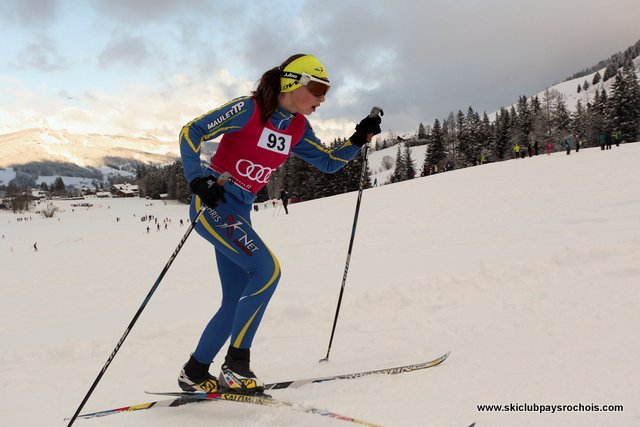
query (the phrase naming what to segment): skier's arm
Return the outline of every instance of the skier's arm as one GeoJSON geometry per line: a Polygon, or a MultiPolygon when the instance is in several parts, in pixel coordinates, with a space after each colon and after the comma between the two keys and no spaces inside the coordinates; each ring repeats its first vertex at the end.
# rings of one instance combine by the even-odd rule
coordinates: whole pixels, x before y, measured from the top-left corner
{"type": "Polygon", "coordinates": [[[315,134],[308,121],[301,141],[293,147],[292,152],[313,166],[326,173],[332,173],[336,172],[347,164],[356,154],[360,148],[355,145],[349,140],[338,146],[332,149],[326,147],[315,134]]]}
{"type": "Polygon", "coordinates": [[[254,103],[250,97],[240,97],[193,120],[183,127],[180,134],[180,150],[184,172],[187,182],[191,183],[195,179],[202,176],[202,169],[200,158],[202,143],[208,140],[212,140],[223,134],[236,131],[244,127],[249,120],[254,110],[254,103]]]}

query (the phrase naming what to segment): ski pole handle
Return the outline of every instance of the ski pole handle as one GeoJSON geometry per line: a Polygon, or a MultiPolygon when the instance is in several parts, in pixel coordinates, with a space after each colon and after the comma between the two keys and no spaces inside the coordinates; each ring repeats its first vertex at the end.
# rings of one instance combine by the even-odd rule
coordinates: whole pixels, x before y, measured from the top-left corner
{"type": "Polygon", "coordinates": [[[374,118],[378,116],[383,116],[384,114],[384,112],[382,108],[378,106],[374,106],[371,111],[369,115],[369,117],[374,118]]]}
{"type": "Polygon", "coordinates": [[[232,175],[228,172],[224,172],[224,173],[220,175],[217,179],[216,183],[222,186],[228,181],[234,182],[234,179],[232,175]]]}

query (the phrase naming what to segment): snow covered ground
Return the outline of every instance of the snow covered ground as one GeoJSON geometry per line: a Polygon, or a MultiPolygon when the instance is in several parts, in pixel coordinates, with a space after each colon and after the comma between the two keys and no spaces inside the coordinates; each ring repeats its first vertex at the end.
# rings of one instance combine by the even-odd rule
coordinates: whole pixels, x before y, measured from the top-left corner
{"type": "MultiPolygon", "coordinates": [[[[386,426],[569,426],[640,426],[639,326],[640,322],[640,142],[603,151],[594,149],[510,161],[459,170],[365,191],[357,234],[330,363],[317,363],[326,353],[350,235],[357,193],[291,205],[289,216],[276,208],[255,212],[252,221],[282,263],[283,277],[253,344],[253,369],[267,382],[343,373],[424,361],[451,350],[451,356],[441,367],[397,376],[381,376],[313,385],[274,392],[274,396],[339,412],[386,426]],[[557,413],[479,411],[477,405],[623,405],[624,412],[565,411],[557,413]]],[[[92,208],[71,207],[71,202],[59,202],[64,211],[51,220],[30,214],[0,213],[0,426],[65,426],[64,417],[72,415],[186,230],[187,206],[141,200],[94,199],[92,208]],[[139,220],[148,214],[171,219],[166,229],[139,220]]],[[[211,247],[193,233],[85,407],[86,412],[150,401],[144,390],[177,390],[176,377],[221,297],[211,247]]],[[[222,402],[213,402],[174,408],[161,408],[76,422],[76,426],[347,426],[345,422],[283,409],[222,402]]]]}

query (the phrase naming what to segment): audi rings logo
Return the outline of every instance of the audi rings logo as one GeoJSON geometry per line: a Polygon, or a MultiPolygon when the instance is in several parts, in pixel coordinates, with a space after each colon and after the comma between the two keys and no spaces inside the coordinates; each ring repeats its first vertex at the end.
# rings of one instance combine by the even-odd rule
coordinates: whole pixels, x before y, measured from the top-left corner
{"type": "Polygon", "coordinates": [[[266,184],[270,179],[276,169],[267,167],[259,164],[255,164],[251,161],[244,159],[240,159],[236,164],[236,170],[240,176],[245,177],[262,184],[266,184]]]}

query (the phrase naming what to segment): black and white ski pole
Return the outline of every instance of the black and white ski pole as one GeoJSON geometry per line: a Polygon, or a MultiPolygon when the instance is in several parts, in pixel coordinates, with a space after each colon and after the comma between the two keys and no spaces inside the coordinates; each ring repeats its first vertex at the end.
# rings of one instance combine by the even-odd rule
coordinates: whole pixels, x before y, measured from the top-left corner
{"type": "MultiPolygon", "coordinates": [[[[71,427],[77,418],[80,412],[86,403],[122,345],[149,301],[153,295],[181,249],[201,216],[207,208],[203,206],[194,218],[185,234],[174,251],[141,305],[129,324],[104,365],[102,369],[89,389],[70,421],[67,427],[71,427]]],[[[218,184],[223,185],[232,176],[227,173],[223,173],[218,179],[218,184]]]]}
{"type": "MultiPolygon", "coordinates": [[[[367,168],[367,161],[369,145],[366,142],[365,146],[363,166],[360,179],[359,188],[354,218],[348,251],[343,277],[342,283],[337,304],[332,330],[328,346],[326,357],[320,360],[319,362],[327,362],[329,358],[331,347],[335,332],[343,295],[345,287],[350,261],[355,235],[360,208],[367,168]]],[[[384,114],[382,108],[374,106],[368,116],[373,118],[384,114]]]]}

